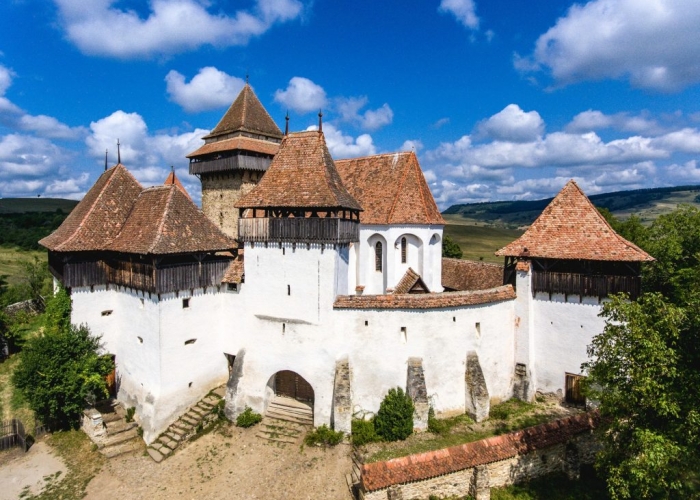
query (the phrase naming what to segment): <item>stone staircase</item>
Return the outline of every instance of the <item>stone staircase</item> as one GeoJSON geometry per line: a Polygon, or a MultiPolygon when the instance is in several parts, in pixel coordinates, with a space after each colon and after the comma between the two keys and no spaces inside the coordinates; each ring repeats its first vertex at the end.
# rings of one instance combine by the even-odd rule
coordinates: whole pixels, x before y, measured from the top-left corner
{"type": "Polygon", "coordinates": [[[353,499],[361,499],[361,469],[363,461],[355,448],[352,454],[352,469],[350,473],[346,474],[346,481],[351,495],[353,499]]]}
{"type": "Polygon", "coordinates": [[[276,396],[270,403],[256,436],[276,444],[300,444],[305,434],[313,428],[313,410],[309,405],[295,400],[291,398],[276,396]]]}
{"type": "Polygon", "coordinates": [[[84,420],[83,429],[97,446],[100,453],[110,458],[126,453],[143,449],[143,442],[138,432],[138,424],[134,421],[126,422],[126,411],[122,405],[113,399],[98,403],[94,408],[87,409],[84,413],[84,420]]]}
{"type": "Polygon", "coordinates": [[[185,413],[162,434],[146,449],[148,454],[155,462],[159,463],[173,453],[178,447],[200,431],[206,428],[217,420],[216,407],[223,398],[225,394],[225,385],[215,389],[193,406],[185,413]]]}

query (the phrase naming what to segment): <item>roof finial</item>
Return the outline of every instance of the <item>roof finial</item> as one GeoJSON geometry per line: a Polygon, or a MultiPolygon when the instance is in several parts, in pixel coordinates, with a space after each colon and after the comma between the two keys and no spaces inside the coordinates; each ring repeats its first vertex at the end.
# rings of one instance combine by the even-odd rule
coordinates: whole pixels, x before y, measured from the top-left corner
{"type": "Polygon", "coordinates": [[[287,136],[289,133],[289,112],[288,109],[285,118],[285,131],[284,135],[287,136]]]}
{"type": "Polygon", "coordinates": [[[105,159],[104,170],[107,171],[108,167],[108,149],[106,149],[105,152],[105,159]]]}
{"type": "Polygon", "coordinates": [[[121,164],[120,148],[120,144],[119,137],[117,142],[118,154],[118,164],[121,164]]]}
{"type": "Polygon", "coordinates": [[[319,118],[319,124],[318,128],[319,132],[322,132],[322,120],[323,114],[321,109],[320,108],[318,116],[319,118]]]}
{"type": "Polygon", "coordinates": [[[246,85],[250,84],[249,83],[249,75],[247,70],[246,75],[246,85]]]}
{"type": "Polygon", "coordinates": [[[174,167],[175,166],[171,165],[171,173],[172,171],[174,175],[174,167]]]}

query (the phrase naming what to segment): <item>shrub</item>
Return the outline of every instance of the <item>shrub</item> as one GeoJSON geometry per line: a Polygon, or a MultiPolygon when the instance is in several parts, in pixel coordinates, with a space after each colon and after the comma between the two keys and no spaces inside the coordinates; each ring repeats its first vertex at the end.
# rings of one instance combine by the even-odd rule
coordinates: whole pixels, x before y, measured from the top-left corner
{"type": "Polygon", "coordinates": [[[304,439],[304,443],[309,446],[334,446],[338,444],[343,440],[344,432],[331,430],[327,425],[324,424],[319,427],[307,433],[304,439]]]}
{"type": "Polygon", "coordinates": [[[248,428],[252,426],[257,424],[262,421],[262,415],[255,412],[249,407],[246,406],[244,411],[236,417],[236,425],[239,427],[248,428]]]}
{"type": "Polygon", "coordinates": [[[445,434],[449,431],[449,427],[445,421],[437,419],[435,416],[434,409],[430,406],[428,414],[428,431],[434,434],[438,434],[440,435],[445,434]]]}
{"type": "Polygon", "coordinates": [[[369,420],[359,419],[353,419],[351,425],[352,443],[357,446],[361,446],[368,443],[379,441],[382,439],[377,435],[374,424],[374,419],[369,420]]]}
{"type": "Polygon", "coordinates": [[[381,403],[379,410],[374,420],[374,426],[378,435],[383,439],[387,441],[391,441],[404,440],[413,433],[413,420],[414,406],[410,397],[399,387],[394,389],[390,389],[387,395],[381,403]]]}
{"type": "Polygon", "coordinates": [[[134,421],[135,407],[131,407],[126,410],[125,422],[129,423],[134,421]]]}

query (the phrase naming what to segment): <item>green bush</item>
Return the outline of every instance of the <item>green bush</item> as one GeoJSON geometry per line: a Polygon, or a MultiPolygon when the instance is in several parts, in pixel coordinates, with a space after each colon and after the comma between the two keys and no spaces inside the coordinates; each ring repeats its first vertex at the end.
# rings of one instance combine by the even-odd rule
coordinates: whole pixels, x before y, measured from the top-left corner
{"type": "Polygon", "coordinates": [[[236,425],[239,427],[248,428],[252,426],[257,424],[262,421],[262,415],[255,412],[249,407],[246,406],[244,410],[236,419],[236,425]]]}
{"type": "Polygon", "coordinates": [[[381,403],[379,410],[374,420],[374,426],[378,435],[385,441],[391,441],[404,440],[413,433],[413,420],[414,406],[410,397],[399,387],[394,389],[390,389],[387,395],[381,403]]]}
{"type": "Polygon", "coordinates": [[[354,419],[351,423],[351,433],[352,443],[357,446],[361,446],[368,443],[379,441],[382,439],[377,435],[374,424],[374,419],[369,420],[359,419],[354,419]]]}
{"type": "Polygon", "coordinates": [[[324,424],[319,427],[307,433],[304,439],[304,443],[309,446],[334,446],[338,444],[343,440],[344,432],[331,430],[327,425],[324,424]]]}
{"type": "Polygon", "coordinates": [[[125,422],[129,423],[134,421],[135,407],[131,407],[126,410],[125,422]]]}
{"type": "Polygon", "coordinates": [[[430,406],[428,414],[428,431],[434,434],[443,435],[450,431],[449,426],[447,426],[445,421],[437,419],[435,416],[434,409],[430,406]]]}

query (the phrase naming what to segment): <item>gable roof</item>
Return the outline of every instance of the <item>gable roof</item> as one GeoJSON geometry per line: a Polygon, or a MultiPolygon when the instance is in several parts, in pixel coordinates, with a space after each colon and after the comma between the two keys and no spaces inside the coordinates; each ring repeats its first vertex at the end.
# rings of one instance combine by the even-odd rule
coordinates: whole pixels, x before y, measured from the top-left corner
{"type": "Polygon", "coordinates": [[[180,189],[190,200],[191,197],[175,174],[174,169],[172,169],[170,173],[166,179],[164,185],[174,185],[180,189]]]}
{"type": "Polygon", "coordinates": [[[395,287],[393,293],[396,294],[421,293],[429,293],[430,291],[419,274],[409,267],[404,275],[395,287]]]}
{"type": "Polygon", "coordinates": [[[461,291],[472,290],[483,290],[501,286],[503,283],[503,266],[495,264],[452,258],[442,258],[442,285],[445,289],[461,291]]]}
{"type": "Polygon", "coordinates": [[[282,138],[282,132],[263,106],[248,83],[246,83],[242,90],[217,125],[205,138],[211,138],[238,131],[244,131],[277,138],[282,138]]]}
{"type": "Polygon", "coordinates": [[[234,205],[239,208],[270,208],[275,207],[298,208],[339,208],[362,210],[360,205],[347,190],[342,181],[327,147],[323,133],[319,131],[306,131],[290,134],[284,137],[277,154],[273,159],[267,171],[258,184],[234,205]]]}
{"type": "Polygon", "coordinates": [[[84,197],[71,212],[58,229],[38,242],[49,250],[64,252],[98,250],[104,249],[122,228],[133,206],[143,188],[122,164],[118,164],[103,173],[84,197]]]}
{"type": "Polygon", "coordinates": [[[607,222],[574,181],[570,180],[521,237],[495,253],[500,256],[525,257],[609,261],[650,261],[654,259],[640,248],[618,235],[607,222]]]}
{"type": "Polygon", "coordinates": [[[361,219],[361,224],[445,224],[423,174],[416,156],[412,151],[402,153],[384,154],[336,161],[336,165],[343,182],[349,191],[360,203],[364,209],[361,219]]]}
{"type": "Polygon", "coordinates": [[[176,185],[172,184],[148,188],[142,191],[118,236],[111,243],[107,249],[120,252],[142,254],[154,254],[159,255],[230,250],[236,247],[236,243],[213,224],[176,185]]]}

